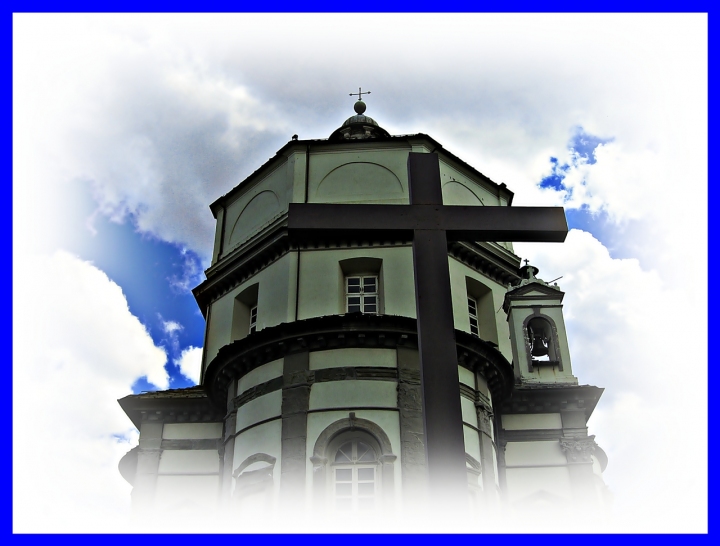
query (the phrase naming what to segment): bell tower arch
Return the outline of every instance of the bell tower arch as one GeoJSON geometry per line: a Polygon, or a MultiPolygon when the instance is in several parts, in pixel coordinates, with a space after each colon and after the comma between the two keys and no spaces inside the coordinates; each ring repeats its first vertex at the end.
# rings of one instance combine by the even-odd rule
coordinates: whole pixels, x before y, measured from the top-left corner
{"type": "Polygon", "coordinates": [[[527,264],[520,269],[521,279],[519,284],[510,288],[506,293],[503,305],[509,325],[515,375],[523,383],[554,383],[577,384],[577,378],[573,377],[565,326],[562,313],[562,302],[564,294],[556,284],[551,285],[536,277],[539,271],[537,267],[527,264]]]}

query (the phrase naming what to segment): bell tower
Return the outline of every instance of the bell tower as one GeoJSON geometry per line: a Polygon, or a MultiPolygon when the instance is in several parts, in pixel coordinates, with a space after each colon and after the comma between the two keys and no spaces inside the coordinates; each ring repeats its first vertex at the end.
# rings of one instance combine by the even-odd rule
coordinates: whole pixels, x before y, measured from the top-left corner
{"type": "Polygon", "coordinates": [[[520,268],[521,279],[520,283],[510,288],[505,295],[503,306],[506,313],[509,326],[515,377],[522,383],[557,383],[577,385],[578,381],[572,374],[570,355],[561,304],[564,294],[556,283],[551,285],[536,277],[539,272],[538,268],[528,264],[526,259],[526,265],[520,268]]]}

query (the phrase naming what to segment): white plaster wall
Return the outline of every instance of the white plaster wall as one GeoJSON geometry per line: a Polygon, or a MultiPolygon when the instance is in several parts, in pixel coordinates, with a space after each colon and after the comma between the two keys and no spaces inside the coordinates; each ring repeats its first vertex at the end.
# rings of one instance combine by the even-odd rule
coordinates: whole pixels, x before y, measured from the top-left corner
{"type": "Polygon", "coordinates": [[[551,441],[508,442],[506,446],[505,456],[506,467],[521,465],[566,465],[567,461],[566,457],[557,440],[551,441]]]}
{"type": "Polygon", "coordinates": [[[161,475],[157,477],[155,497],[155,508],[163,510],[180,510],[198,508],[211,508],[216,505],[219,489],[219,477],[215,475],[177,476],[161,475]]]}
{"type": "Polygon", "coordinates": [[[161,455],[158,470],[158,474],[169,473],[190,474],[219,472],[220,465],[218,451],[216,450],[164,450],[161,455]]]}
{"type": "Polygon", "coordinates": [[[562,421],[560,413],[542,413],[538,414],[515,414],[501,415],[503,429],[510,430],[552,429],[562,429],[562,421]]]}
{"type": "Polygon", "coordinates": [[[348,380],[346,381],[335,381],[312,384],[309,403],[309,410],[339,407],[345,408],[358,406],[363,407],[373,406],[384,407],[397,407],[397,383],[393,381],[365,380],[348,380]]]}
{"type": "Polygon", "coordinates": [[[258,330],[294,320],[295,292],[296,277],[290,275],[291,270],[295,271],[296,253],[289,253],[271,264],[211,304],[205,346],[205,367],[216,356],[219,349],[233,341],[232,332],[232,323],[235,298],[248,287],[258,283],[258,305],[257,326],[258,330]]]}
{"type": "Polygon", "coordinates": [[[287,211],[289,178],[286,163],[279,163],[274,170],[261,179],[251,182],[232,203],[227,206],[225,217],[225,236],[222,255],[226,255],[234,249],[240,246],[275,218],[287,211]]]}
{"type": "Polygon", "coordinates": [[[466,452],[473,457],[479,462],[481,458],[480,451],[480,443],[479,436],[477,431],[467,426],[463,426],[464,442],[466,452]]]}
{"type": "Polygon", "coordinates": [[[514,503],[538,492],[543,491],[559,496],[566,500],[570,500],[572,495],[570,477],[566,467],[545,467],[543,468],[524,468],[506,469],[506,481],[507,497],[510,503],[514,503]]]}
{"type": "Polygon", "coordinates": [[[207,439],[220,438],[222,434],[223,423],[165,423],[163,429],[163,439],[207,439]]]}
{"type": "Polygon", "coordinates": [[[309,202],[326,202],[409,203],[409,196],[407,186],[407,160],[409,147],[395,144],[390,146],[369,142],[367,147],[357,144],[344,150],[341,145],[334,149],[310,153],[309,184],[309,202]],[[383,177],[384,184],[368,187],[368,174],[371,182],[373,178],[383,177]]]}
{"type": "Polygon", "coordinates": [[[337,367],[361,367],[365,366],[382,367],[389,367],[393,368],[397,367],[397,352],[393,349],[377,349],[355,348],[310,352],[309,357],[309,369],[313,370],[337,367]]]}
{"type": "Polygon", "coordinates": [[[282,395],[282,391],[279,390],[271,393],[266,394],[252,400],[238,408],[236,416],[236,431],[239,431],[246,427],[270,418],[280,416],[281,412],[282,395]]]}
{"type": "Polygon", "coordinates": [[[477,414],[474,402],[470,400],[463,396],[461,396],[461,408],[463,421],[475,427],[479,427],[478,426],[477,414]]]}
{"type": "Polygon", "coordinates": [[[217,354],[220,348],[231,342],[231,333],[234,297],[227,294],[210,305],[207,320],[203,368],[204,370],[217,354]]]}
{"type": "Polygon", "coordinates": [[[466,385],[470,386],[471,388],[475,389],[475,374],[471,371],[462,366],[458,366],[459,382],[466,385]]]}
{"type": "Polygon", "coordinates": [[[283,374],[283,359],[278,359],[258,367],[249,372],[238,380],[238,387],[237,394],[239,395],[251,388],[265,382],[280,376],[283,374]]]}
{"type": "Polygon", "coordinates": [[[500,204],[495,189],[491,190],[489,185],[475,180],[458,167],[451,164],[448,159],[441,159],[439,163],[441,181],[443,193],[443,203],[446,205],[457,205],[496,206],[500,204]]]}
{"type": "Polygon", "coordinates": [[[415,317],[415,300],[412,250],[410,246],[382,248],[366,247],[346,249],[335,249],[302,251],[300,258],[300,274],[299,319],[330,315],[343,314],[345,310],[343,278],[340,269],[339,262],[348,258],[365,257],[378,258],[383,260],[380,280],[382,288],[384,314],[415,317]]]}
{"type": "MultiPolygon", "coordinates": [[[[264,453],[277,458],[275,468],[277,472],[280,465],[281,453],[281,441],[282,421],[279,419],[252,428],[236,436],[235,441],[233,457],[233,471],[250,456],[260,453],[264,453]]],[[[278,478],[280,473],[274,475],[278,478]]]]}

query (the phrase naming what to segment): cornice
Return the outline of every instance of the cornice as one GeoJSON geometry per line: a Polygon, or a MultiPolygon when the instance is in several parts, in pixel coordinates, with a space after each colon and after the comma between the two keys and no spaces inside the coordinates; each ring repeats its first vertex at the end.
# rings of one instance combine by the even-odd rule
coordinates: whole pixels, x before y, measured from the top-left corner
{"type": "Polygon", "coordinates": [[[570,409],[584,410],[587,420],[591,415],[605,389],[588,385],[568,385],[564,386],[548,385],[515,385],[512,395],[504,400],[500,408],[503,415],[510,414],[555,413],[570,409]]]}
{"type": "MultiPolygon", "coordinates": [[[[274,222],[267,230],[248,241],[225,256],[215,264],[206,270],[206,279],[192,291],[203,315],[206,318],[207,306],[292,250],[314,250],[404,246],[412,242],[407,240],[394,240],[380,236],[367,237],[362,240],[333,240],[331,234],[325,239],[299,243],[292,240],[287,231],[287,215],[274,222]]],[[[519,258],[496,244],[490,243],[478,243],[450,242],[448,246],[448,253],[472,269],[502,285],[515,282],[520,278],[518,272],[519,258]]]]}
{"type": "Polygon", "coordinates": [[[160,391],[135,395],[129,395],[117,401],[136,427],[140,429],[142,422],[218,422],[224,419],[224,411],[213,404],[202,387],[195,387],[187,390],[187,394],[183,395],[182,391],[160,391]]]}
{"type": "MultiPolygon", "coordinates": [[[[417,323],[415,319],[397,316],[379,315],[346,314],[320,317],[288,323],[265,329],[222,347],[205,372],[203,385],[211,398],[220,406],[225,403],[229,386],[232,380],[241,377],[261,365],[294,353],[358,347],[391,349],[401,347],[417,349],[417,323]]],[[[485,376],[494,398],[500,400],[508,396],[513,387],[514,376],[512,366],[493,345],[467,333],[455,330],[459,364],[485,376]]]]}
{"type": "Polygon", "coordinates": [[[517,282],[520,278],[518,270],[521,259],[495,243],[450,242],[448,246],[449,254],[476,271],[504,286],[517,282]]]}

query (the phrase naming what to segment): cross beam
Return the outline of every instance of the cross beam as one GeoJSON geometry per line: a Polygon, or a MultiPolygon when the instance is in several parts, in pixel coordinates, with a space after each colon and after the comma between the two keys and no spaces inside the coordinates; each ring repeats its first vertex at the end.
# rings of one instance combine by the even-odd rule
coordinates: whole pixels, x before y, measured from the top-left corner
{"type": "Polygon", "coordinates": [[[434,498],[464,503],[467,489],[466,464],[457,357],[448,262],[447,241],[493,241],[564,242],[568,230],[563,209],[559,207],[507,207],[443,206],[438,155],[409,152],[408,163],[410,205],[346,204],[289,204],[288,229],[293,238],[362,238],[384,233],[389,238],[402,238],[413,241],[414,273],[423,405],[424,435],[430,489],[434,498]]]}

